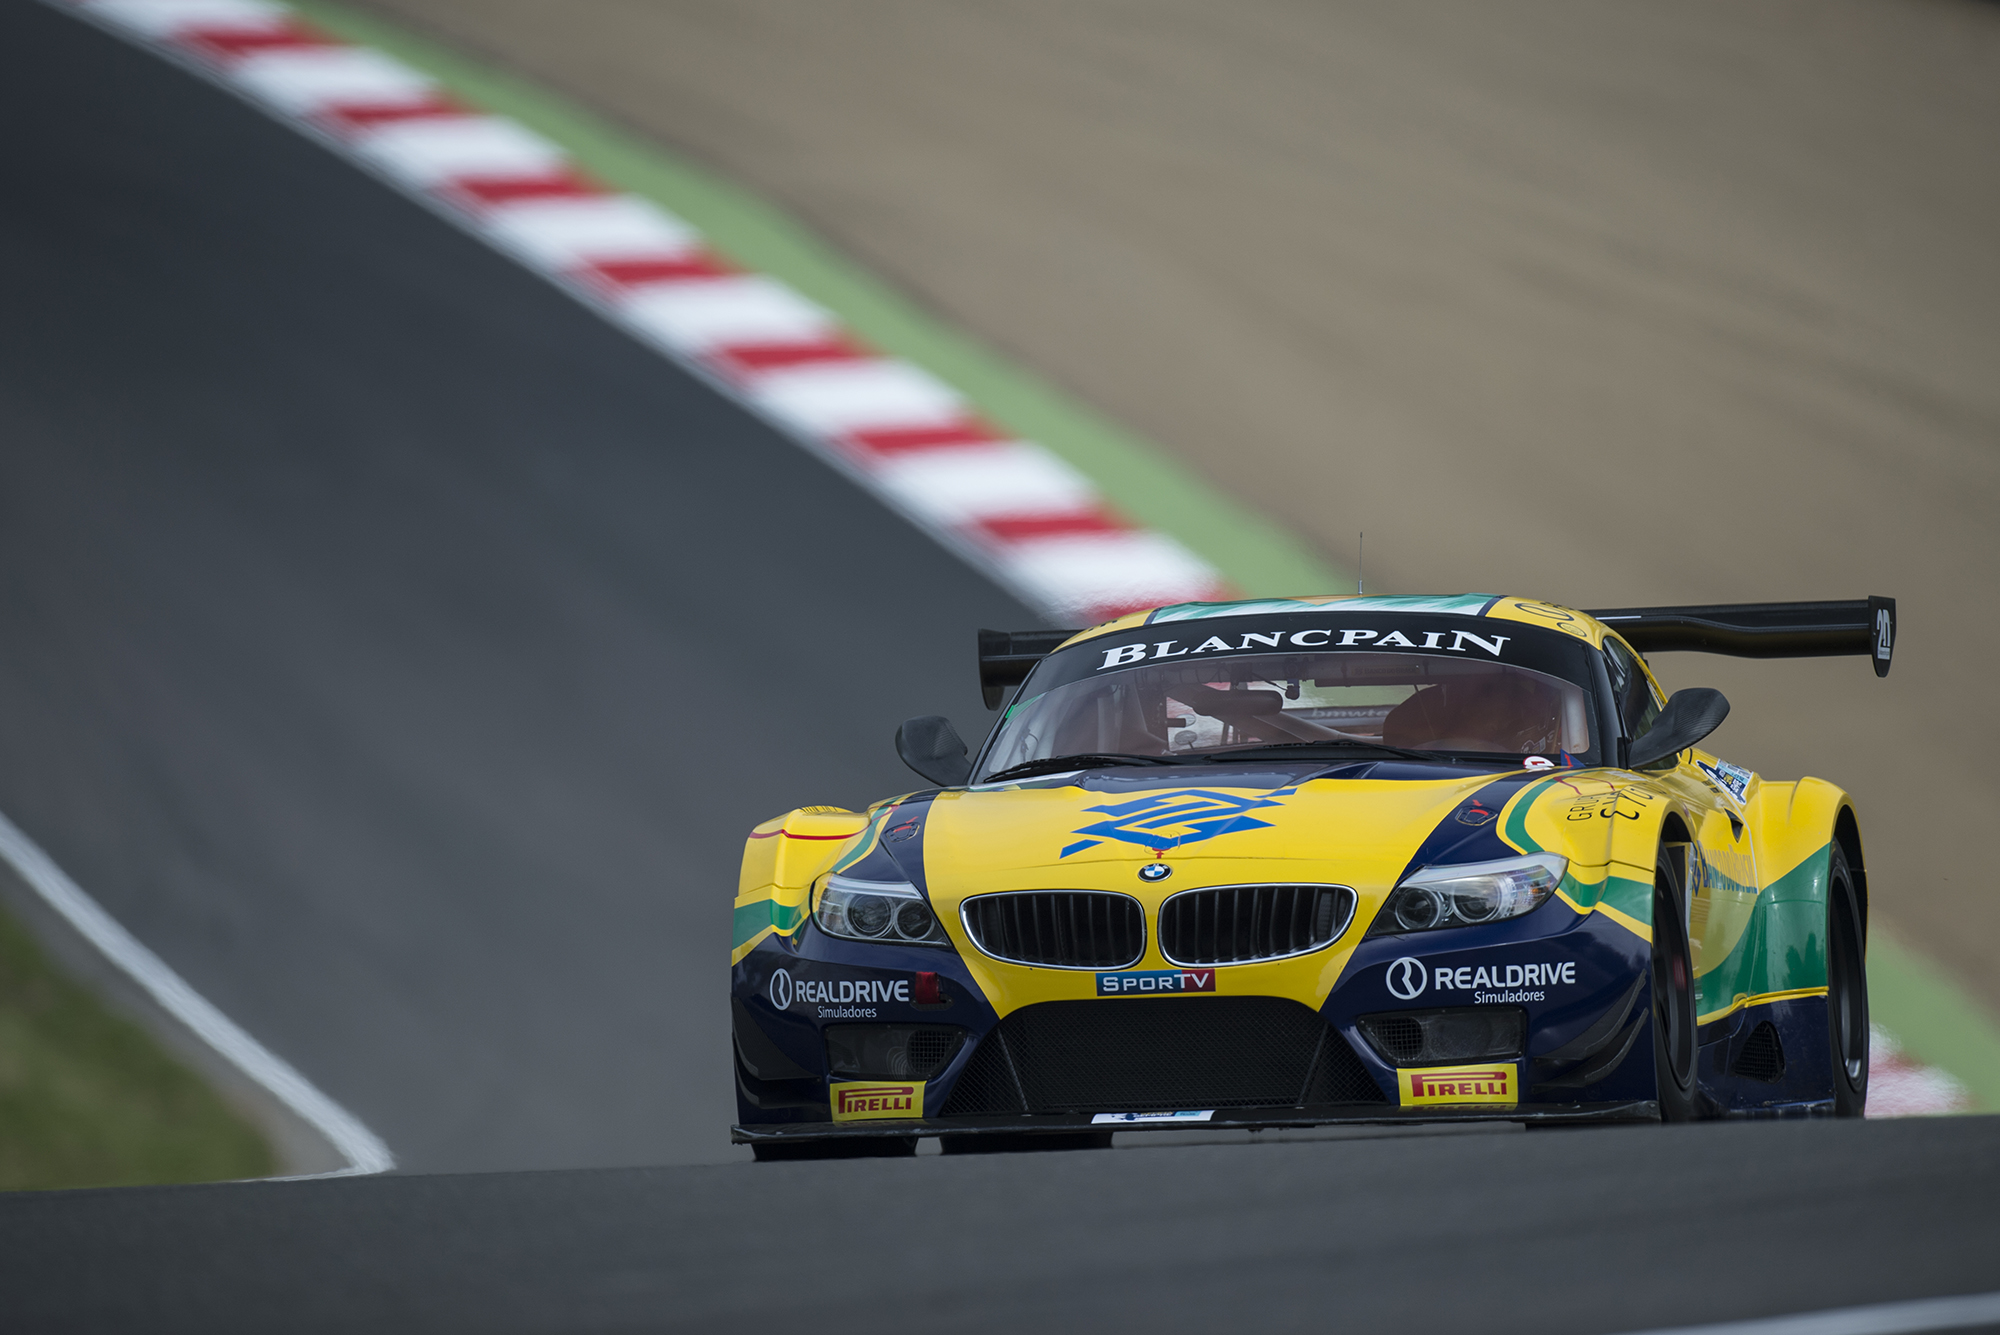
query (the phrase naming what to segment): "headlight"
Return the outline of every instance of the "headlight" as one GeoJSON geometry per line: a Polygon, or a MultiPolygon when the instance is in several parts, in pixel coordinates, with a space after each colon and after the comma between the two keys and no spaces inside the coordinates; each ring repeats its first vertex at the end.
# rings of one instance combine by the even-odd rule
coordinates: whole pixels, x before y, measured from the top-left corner
{"type": "Polygon", "coordinates": [[[1370,933],[1388,933],[1480,925],[1520,916],[1540,906],[1558,887],[1568,866],[1566,857],[1546,853],[1484,863],[1425,867],[1406,878],[1390,897],[1370,933]]]}
{"type": "Polygon", "coordinates": [[[949,941],[921,893],[909,883],[872,882],[829,875],[820,895],[816,911],[820,927],[831,935],[858,940],[943,945],[949,941]]]}

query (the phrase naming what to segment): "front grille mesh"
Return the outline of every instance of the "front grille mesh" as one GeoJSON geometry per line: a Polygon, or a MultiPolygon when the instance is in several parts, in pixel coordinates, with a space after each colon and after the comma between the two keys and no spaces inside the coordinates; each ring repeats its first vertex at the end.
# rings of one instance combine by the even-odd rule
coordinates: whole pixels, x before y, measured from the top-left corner
{"type": "Polygon", "coordinates": [[[1285,998],[1217,997],[1061,1001],[1032,1005],[1010,1014],[976,1048],[944,1109],[943,1116],[1254,1107],[1284,1107],[1353,1102],[1383,1103],[1383,1094],[1346,1041],[1311,1009],[1285,998]]]}
{"type": "Polygon", "coordinates": [[[1173,963],[1188,965],[1226,964],[1276,958],[1303,953],[1329,945],[1345,930],[1354,909],[1355,893],[1346,887],[1309,885],[1253,885],[1196,890],[1174,896],[1162,906],[1159,927],[1162,953],[1173,963]]]}
{"type": "Polygon", "coordinates": [[[942,1068],[957,1051],[964,1034],[964,1030],[941,1026],[922,1026],[911,1035],[908,1045],[908,1058],[913,1076],[928,1078],[942,1068]]]}
{"type": "Polygon", "coordinates": [[[1043,891],[985,895],[966,901],[963,916],[968,932],[980,950],[998,959],[1033,965],[1084,968],[1119,968],[1136,962],[1145,951],[1144,911],[1135,899],[1116,893],[1077,891],[1043,891]]]}

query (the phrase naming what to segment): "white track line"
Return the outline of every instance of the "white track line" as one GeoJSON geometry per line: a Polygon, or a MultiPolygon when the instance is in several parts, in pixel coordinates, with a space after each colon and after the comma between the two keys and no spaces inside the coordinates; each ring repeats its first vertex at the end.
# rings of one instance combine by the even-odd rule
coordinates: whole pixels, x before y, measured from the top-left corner
{"type": "Polygon", "coordinates": [[[2000,1292],[1861,1306],[1774,1318],[1638,1332],[1634,1335],[1914,1335],[1919,1332],[1941,1331],[2000,1324],[2000,1292]]]}
{"type": "Polygon", "coordinates": [[[163,961],[127,931],[73,881],[20,829],[0,814],[0,855],[47,905],[143,989],[164,1010],[327,1139],[348,1162],[347,1168],[310,1176],[345,1176],[381,1173],[395,1168],[394,1155],[374,1133],[312,1084],[292,1066],[268,1050],[193,989],[163,961]]]}
{"type": "Polygon", "coordinates": [[[1763,1321],[1723,1321],[1717,1325],[1679,1325],[1663,1331],[1638,1331],[1637,1335],[1915,1335],[1920,1331],[1961,1331],[1973,1325],[2000,1325],[2000,1293],[1967,1293],[1961,1297],[1921,1297],[1909,1303],[1875,1303],[1869,1307],[1837,1307],[1831,1311],[1809,1311],[1793,1317],[1769,1317],[1763,1321]]]}

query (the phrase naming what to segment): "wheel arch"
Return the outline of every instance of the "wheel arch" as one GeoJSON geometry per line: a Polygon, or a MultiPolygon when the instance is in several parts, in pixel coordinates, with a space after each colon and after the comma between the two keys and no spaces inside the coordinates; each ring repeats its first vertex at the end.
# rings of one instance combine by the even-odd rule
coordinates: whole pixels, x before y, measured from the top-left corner
{"type": "MultiPolygon", "coordinates": [[[[1610,873],[1613,878],[1630,878],[1630,887],[1645,886],[1642,902],[1621,902],[1620,907],[1648,925],[1651,921],[1651,891],[1661,851],[1668,844],[1694,845],[1692,833],[1699,823],[1682,810],[1679,800],[1655,787],[1635,784],[1622,789],[1618,796],[1609,849],[1610,873]]],[[[1689,875],[1692,869],[1684,859],[1681,868],[1683,900],[1691,896],[1689,875]]]]}
{"type": "Polygon", "coordinates": [[[1691,828],[1687,820],[1677,811],[1669,809],[1662,816],[1658,836],[1658,842],[1663,845],[1671,843],[1692,844],[1694,840],[1691,828]]]}

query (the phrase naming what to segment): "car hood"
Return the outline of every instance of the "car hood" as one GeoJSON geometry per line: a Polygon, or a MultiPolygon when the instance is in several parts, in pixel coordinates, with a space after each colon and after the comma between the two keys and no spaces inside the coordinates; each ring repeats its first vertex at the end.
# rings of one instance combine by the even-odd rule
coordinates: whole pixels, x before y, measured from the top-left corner
{"type": "MultiPolygon", "coordinates": [[[[1217,990],[1289,995],[1313,1006],[1326,997],[1387,896],[1413,861],[1471,861],[1511,854],[1498,835],[1501,808],[1534,774],[1446,769],[1439,777],[1410,765],[1408,778],[1322,777],[1325,768],[1295,766],[1256,770],[1175,769],[1099,771],[938,793],[928,804],[921,847],[923,875],[932,903],[981,986],[1000,1011],[1033,1001],[1092,995],[1090,972],[1010,965],[987,957],[971,943],[959,910],[964,900],[976,895],[1019,890],[1111,890],[1139,899],[1150,923],[1168,896],[1201,887],[1265,884],[1338,884],[1356,891],[1356,914],[1333,947],[1303,957],[1222,969],[1217,990]],[[1169,869],[1159,879],[1139,875],[1153,863],[1169,869]]],[[[1152,939],[1136,969],[1170,968],[1152,939]]]]}
{"type": "MultiPolygon", "coordinates": [[[[1310,870],[1350,885],[1388,887],[1431,833],[1471,797],[1496,785],[1512,790],[1527,776],[1458,771],[1430,780],[1304,777],[1288,771],[1126,771],[1104,771],[942,793],[932,803],[925,834],[924,865],[933,895],[1019,888],[1135,888],[1138,867],[1163,862],[1176,889],[1205,882],[1232,864],[1292,863],[1285,872],[1267,866],[1261,874],[1295,876],[1310,870]]],[[[1491,818],[1465,823],[1468,836],[1491,818]]]]}

